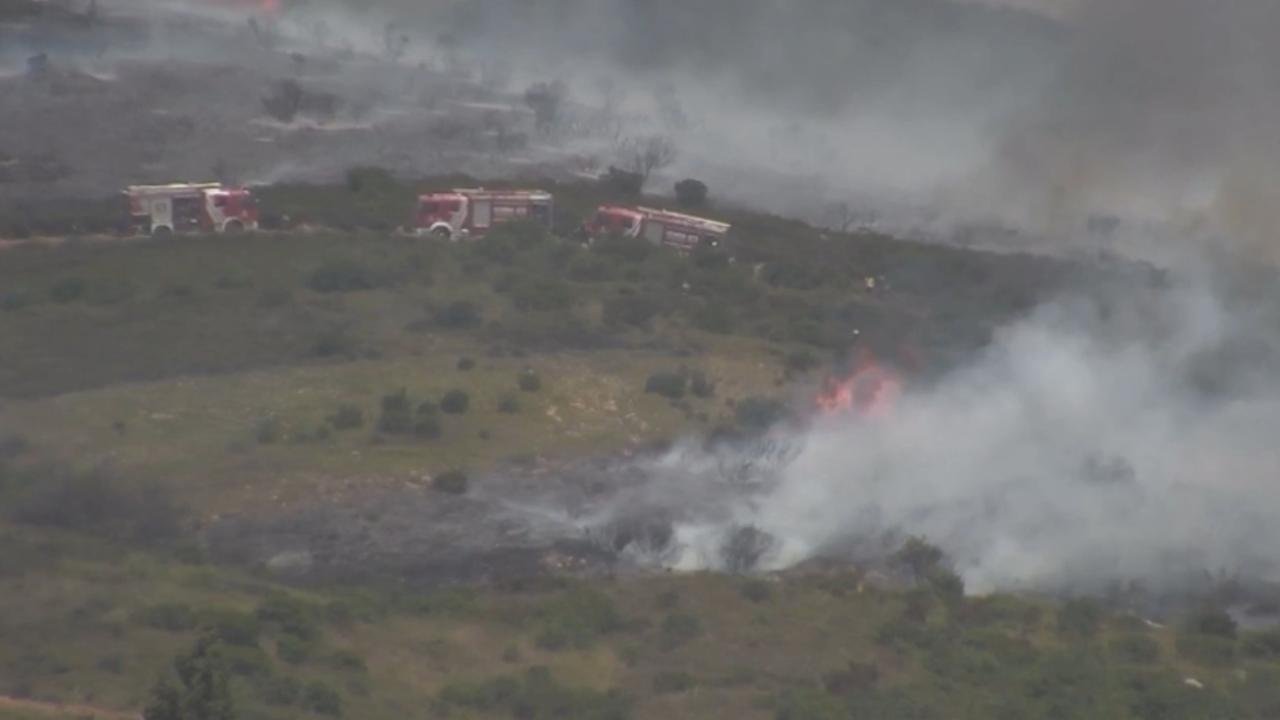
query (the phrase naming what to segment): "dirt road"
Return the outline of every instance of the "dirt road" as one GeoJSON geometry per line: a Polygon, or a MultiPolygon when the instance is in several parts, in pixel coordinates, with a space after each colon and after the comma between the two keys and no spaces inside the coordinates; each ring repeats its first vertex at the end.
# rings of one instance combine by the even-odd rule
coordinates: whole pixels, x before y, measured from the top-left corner
{"type": "Polygon", "coordinates": [[[88,705],[45,702],[35,700],[21,699],[8,696],[0,695],[0,711],[5,710],[23,711],[46,715],[100,718],[108,720],[140,720],[143,716],[138,712],[129,712],[107,709],[88,705]]]}

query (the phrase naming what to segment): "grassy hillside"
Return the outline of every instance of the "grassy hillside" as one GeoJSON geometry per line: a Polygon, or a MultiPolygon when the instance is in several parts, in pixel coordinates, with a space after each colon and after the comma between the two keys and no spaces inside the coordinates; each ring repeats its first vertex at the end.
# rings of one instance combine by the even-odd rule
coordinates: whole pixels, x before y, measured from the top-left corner
{"type": "Polygon", "coordinates": [[[846,570],[761,580],[707,575],[638,578],[588,584],[552,581],[414,595],[383,588],[297,590],[243,572],[62,534],[4,529],[4,571],[0,573],[1,693],[127,711],[141,709],[158,674],[203,631],[218,635],[242,717],[548,717],[619,718],[708,717],[778,718],[1141,718],[1272,717],[1280,698],[1280,645],[1274,633],[1239,633],[1198,616],[1184,625],[1162,628],[1079,601],[1062,606],[1010,596],[961,599],[942,584],[889,592],[846,570]]]}
{"type": "MultiPolygon", "coordinates": [[[[345,505],[383,487],[426,488],[431,478],[542,458],[606,454],[753,424],[741,410],[771,399],[803,409],[818,377],[859,347],[870,348],[924,383],[982,346],[991,331],[1057,288],[1085,278],[1085,268],[1042,259],[961,252],[867,235],[832,235],[780,218],[708,209],[736,223],[731,249],[683,257],[637,242],[603,241],[587,249],[565,236],[596,203],[620,198],[595,184],[558,186],[558,232],[511,226],[477,243],[446,244],[395,235],[388,222],[420,189],[458,184],[458,178],[406,184],[368,170],[344,187],[267,187],[258,192],[276,230],[242,237],[183,237],[168,241],[79,238],[0,250],[0,693],[37,702],[0,702],[0,719],[140,711],[158,675],[205,632],[217,635],[242,717],[755,718],[1178,718],[1275,716],[1280,643],[1273,634],[1238,635],[1211,613],[1187,627],[1156,628],[1082,602],[1063,606],[1024,597],[962,598],[952,575],[919,584],[871,581],[850,570],[762,578],[698,575],[580,581],[541,578],[422,593],[384,577],[368,587],[287,587],[263,572],[209,563],[191,530],[227,513],[282,514],[297,504],[345,505]]],[[[87,230],[95,206],[68,210],[54,219],[87,230]]]]}

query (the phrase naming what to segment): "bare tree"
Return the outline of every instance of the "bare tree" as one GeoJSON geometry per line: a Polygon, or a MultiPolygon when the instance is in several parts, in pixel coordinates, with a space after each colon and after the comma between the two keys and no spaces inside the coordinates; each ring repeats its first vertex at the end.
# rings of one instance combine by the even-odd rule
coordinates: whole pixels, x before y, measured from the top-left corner
{"type": "Polygon", "coordinates": [[[642,180],[646,183],[654,171],[663,169],[673,163],[677,156],[677,150],[671,138],[661,135],[653,135],[626,139],[620,141],[619,154],[624,164],[631,170],[641,176],[642,180]]]}

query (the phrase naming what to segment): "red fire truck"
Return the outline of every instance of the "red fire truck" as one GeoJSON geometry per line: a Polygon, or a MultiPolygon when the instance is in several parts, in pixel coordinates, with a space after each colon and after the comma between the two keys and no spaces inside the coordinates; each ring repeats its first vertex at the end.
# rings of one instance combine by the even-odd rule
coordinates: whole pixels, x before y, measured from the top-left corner
{"type": "Polygon", "coordinates": [[[731,227],[726,223],[674,212],[642,207],[601,206],[593,217],[584,224],[583,230],[589,240],[612,235],[645,239],[652,243],[670,246],[682,252],[690,252],[701,246],[718,247],[722,245],[731,227]]]}
{"type": "Polygon", "coordinates": [[[550,193],[538,190],[508,190],[456,189],[447,193],[433,193],[420,196],[412,225],[417,234],[429,234],[440,239],[455,240],[481,236],[495,225],[515,221],[531,221],[550,227],[553,221],[554,199],[550,193]]]}
{"type": "Polygon", "coordinates": [[[128,199],[130,212],[136,231],[154,235],[164,235],[184,231],[231,233],[258,229],[258,211],[250,190],[224,186],[219,183],[177,183],[164,185],[140,185],[128,187],[124,192],[128,199]]]}

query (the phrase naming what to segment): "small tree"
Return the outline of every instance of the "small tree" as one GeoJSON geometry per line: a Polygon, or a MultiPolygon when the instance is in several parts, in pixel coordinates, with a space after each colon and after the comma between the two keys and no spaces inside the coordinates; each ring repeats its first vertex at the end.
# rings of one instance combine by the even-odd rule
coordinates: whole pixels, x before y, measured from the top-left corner
{"type": "Polygon", "coordinates": [[[211,635],[201,637],[190,653],[178,656],[173,663],[175,677],[162,677],[153,689],[151,698],[143,712],[143,720],[232,720],[236,717],[229,685],[228,672],[219,651],[219,644],[211,635]]]}
{"type": "Polygon", "coordinates": [[[706,184],[698,180],[690,178],[677,182],[674,187],[675,196],[678,203],[684,206],[693,208],[705,206],[708,198],[708,188],[706,184]]]}
{"type": "Polygon", "coordinates": [[[545,82],[535,83],[526,90],[524,96],[525,104],[533,110],[538,131],[544,133],[548,133],[554,130],[559,123],[561,106],[566,92],[565,85],[559,81],[549,83],[545,82]]]}
{"type": "Polygon", "coordinates": [[[406,389],[401,390],[383,397],[381,403],[381,414],[378,424],[379,431],[389,434],[407,434],[413,429],[413,416],[411,404],[406,389]]]}
{"type": "Polygon", "coordinates": [[[621,144],[620,154],[630,169],[642,178],[642,186],[647,183],[654,171],[663,169],[673,163],[677,155],[677,150],[671,138],[659,135],[625,139],[621,144]]]}

